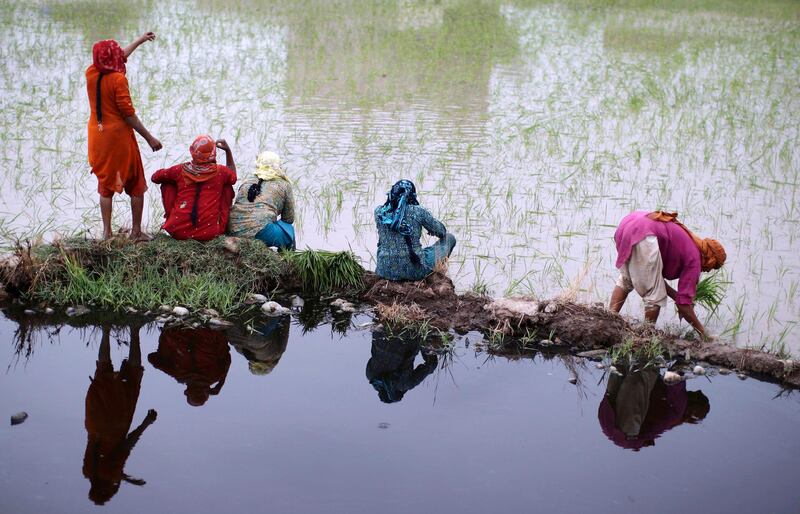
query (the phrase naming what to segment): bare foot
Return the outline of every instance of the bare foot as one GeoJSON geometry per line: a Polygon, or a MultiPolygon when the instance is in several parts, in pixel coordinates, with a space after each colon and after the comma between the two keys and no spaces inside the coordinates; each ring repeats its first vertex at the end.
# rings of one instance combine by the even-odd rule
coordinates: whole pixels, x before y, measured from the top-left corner
{"type": "Polygon", "coordinates": [[[154,239],[150,235],[144,232],[138,231],[140,232],[131,232],[129,238],[133,242],[137,243],[144,242],[148,242],[154,239]]]}

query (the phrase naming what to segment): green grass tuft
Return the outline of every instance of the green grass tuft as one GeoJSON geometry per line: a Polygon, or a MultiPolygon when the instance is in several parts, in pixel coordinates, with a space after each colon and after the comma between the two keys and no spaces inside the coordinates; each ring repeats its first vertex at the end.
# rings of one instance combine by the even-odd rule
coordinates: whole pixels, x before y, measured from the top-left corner
{"type": "Polygon", "coordinates": [[[281,286],[286,282],[301,283],[305,291],[325,291],[359,288],[362,283],[364,270],[350,252],[311,251],[276,253],[258,240],[240,239],[235,253],[225,249],[225,237],[205,243],[193,241],[177,241],[161,235],[148,244],[133,244],[122,241],[101,242],[82,239],[67,240],[59,244],[34,247],[31,252],[30,264],[23,272],[29,274],[23,294],[31,300],[54,305],[86,304],[110,310],[119,310],[125,307],[153,309],[163,304],[184,306],[190,309],[214,308],[224,315],[230,314],[241,305],[250,292],[264,292],[281,286]]]}

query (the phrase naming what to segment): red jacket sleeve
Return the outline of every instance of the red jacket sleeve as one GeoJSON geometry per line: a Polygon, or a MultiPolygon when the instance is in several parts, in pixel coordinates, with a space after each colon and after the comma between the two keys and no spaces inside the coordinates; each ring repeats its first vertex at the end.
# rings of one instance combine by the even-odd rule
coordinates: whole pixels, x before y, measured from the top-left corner
{"type": "Polygon", "coordinates": [[[228,167],[222,165],[218,165],[220,166],[220,170],[224,175],[224,179],[223,183],[230,186],[234,185],[238,179],[236,173],[228,167]]]}
{"type": "Polygon", "coordinates": [[[178,179],[182,171],[183,164],[179,164],[169,168],[157,170],[152,176],[151,179],[152,182],[158,184],[168,183],[177,184],[178,179]]]}

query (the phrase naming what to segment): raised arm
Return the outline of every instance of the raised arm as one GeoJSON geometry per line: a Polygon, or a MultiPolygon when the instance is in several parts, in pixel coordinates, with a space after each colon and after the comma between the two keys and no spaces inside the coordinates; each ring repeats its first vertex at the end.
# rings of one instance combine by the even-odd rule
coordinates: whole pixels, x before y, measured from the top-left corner
{"type": "Polygon", "coordinates": [[[236,167],[231,149],[227,143],[224,139],[217,139],[216,144],[217,148],[222,149],[226,154],[226,166],[230,169],[235,173],[237,173],[236,167]]]}
{"type": "Polygon", "coordinates": [[[149,41],[153,41],[156,37],[155,33],[151,32],[146,32],[140,36],[128,45],[122,49],[126,58],[130,56],[134,50],[139,47],[143,43],[149,41]]]}

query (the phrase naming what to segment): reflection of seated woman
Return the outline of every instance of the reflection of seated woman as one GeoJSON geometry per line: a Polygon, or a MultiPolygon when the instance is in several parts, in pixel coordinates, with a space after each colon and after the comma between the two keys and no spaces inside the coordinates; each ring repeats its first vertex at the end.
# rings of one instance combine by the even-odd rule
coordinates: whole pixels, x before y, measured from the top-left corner
{"type": "Polygon", "coordinates": [[[450,256],[456,243],[455,237],[447,232],[445,226],[419,205],[414,184],[408,180],[400,180],[390,189],[386,203],[375,209],[375,218],[379,236],[376,273],[379,277],[390,280],[421,280],[431,273],[436,265],[450,256]],[[420,241],[422,228],[440,239],[433,246],[422,248],[420,241]]]}
{"type": "Polygon", "coordinates": [[[155,367],[175,378],[178,382],[186,385],[185,395],[189,404],[193,406],[205,405],[210,395],[215,395],[219,393],[224,384],[231,361],[229,348],[225,337],[221,332],[206,328],[191,329],[175,328],[167,328],[161,332],[157,351],[148,355],[149,362],[155,367]]]}
{"type": "Polygon", "coordinates": [[[380,400],[385,403],[393,403],[402,400],[405,393],[418,385],[437,368],[438,358],[434,353],[422,352],[424,362],[414,368],[414,361],[420,350],[420,344],[387,336],[381,332],[373,332],[371,355],[366,368],[366,376],[370,383],[378,393],[380,400]]]}
{"type": "Polygon", "coordinates": [[[145,481],[130,477],[124,473],[124,466],[131,451],[147,427],[155,421],[157,414],[151,408],[138,428],[129,433],[138,400],[143,373],[138,328],[132,328],[128,359],[122,361],[119,371],[114,371],[110,353],[110,328],[104,327],[96,365],[96,370],[86,395],[85,426],[88,436],[83,465],[83,474],[91,483],[89,499],[101,506],[115,495],[123,481],[142,486],[145,481]]]}
{"type": "Polygon", "coordinates": [[[246,328],[237,325],[228,330],[227,334],[231,345],[248,360],[248,365],[251,373],[255,375],[265,375],[271,372],[277,364],[285,351],[287,346],[291,321],[289,316],[272,317],[262,326],[251,332],[246,328]]]}
{"type": "Polygon", "coordinates": [[[294,201],[291,182],[282,169],[278,155],[273,152],[263,152],[257,158],[254,174],[242,183],[231,211],[228,229],[228,233],[233,236],[259,239],[269,246],[281,249],[293,249],[296,243],[293,225],[294,217],[294,201]]]}
{"type": "Polygon", "coordinates": [[[710,409],[708,398],[700,391],[687,392],[685,381],[672,385],[665,385],[657,369],[648,368],[641,371],[629,372],[623,376],[611,375],[608,381],[606,394],[600,404],[598,416],[601,427],[605,435],[618,446],[636,451],[646,446],[654,446],[656,438],[660,437],[664,432],[684,423],[694,424],[704,419],[710,409]]]}
{"type": "Polygon", "coordinates": [[[224,140],[215,141],[208,135],[197,136],[190,147],[191,161],[156,171],[151,179],[154,183],[161,184],[162,202],[164,207],[166,220],[161,227],[177,240],[191,239],[205,241],[213,239],[225,233],[234,192],[232,186],[237,181],[236,168],[230,147],[224,140]],[[216,163],[216,148],[226,151],[226,167],[216,163]]]}

